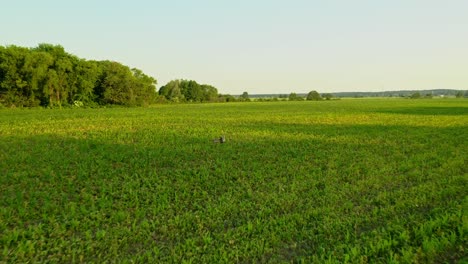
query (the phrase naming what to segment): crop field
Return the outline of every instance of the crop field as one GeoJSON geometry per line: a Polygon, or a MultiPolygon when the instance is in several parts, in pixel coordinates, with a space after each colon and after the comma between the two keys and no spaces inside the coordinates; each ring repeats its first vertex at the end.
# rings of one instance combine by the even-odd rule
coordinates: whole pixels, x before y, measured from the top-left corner
{"type": "Polygon", "coordinates": [[[0,109],[0,263],[49,262],[71,263],[108,262],[131,263],[453,263],[467,261],[468,231],[468,99],[409,100],[405,99],[350,99],[337,101],[159,105],[148,108],[51,109],[0,109]],[[227,138],[224,144],[212,142],[223,135],[227,138]]]}

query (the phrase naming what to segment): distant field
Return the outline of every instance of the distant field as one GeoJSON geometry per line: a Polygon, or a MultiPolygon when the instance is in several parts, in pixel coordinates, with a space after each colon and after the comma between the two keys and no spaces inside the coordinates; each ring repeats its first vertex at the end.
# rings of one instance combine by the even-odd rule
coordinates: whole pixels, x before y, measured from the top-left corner
{"type": "Polygon", "coordinates": [[[204,263],[300,262],[309,263],[440,263],[467,260],[468,230],[468,100],[355,99],[333,101],[167,105],[144,108],[38,110],[0,110],[0,262],[75,262],[204,263]],[[220,135],[226,135],[226,144],[212,143],[220,135]]]}

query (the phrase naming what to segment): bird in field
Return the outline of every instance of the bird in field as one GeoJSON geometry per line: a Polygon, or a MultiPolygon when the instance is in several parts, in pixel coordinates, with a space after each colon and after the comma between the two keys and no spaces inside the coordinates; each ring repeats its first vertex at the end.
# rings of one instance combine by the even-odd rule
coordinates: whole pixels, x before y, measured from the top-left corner
{"type": "Polygon", "coordinates": [[[213,140],[214,143],[225,143],[226,141],[224,134],[223,136],[222,136],[218,138],[213,140]]]}

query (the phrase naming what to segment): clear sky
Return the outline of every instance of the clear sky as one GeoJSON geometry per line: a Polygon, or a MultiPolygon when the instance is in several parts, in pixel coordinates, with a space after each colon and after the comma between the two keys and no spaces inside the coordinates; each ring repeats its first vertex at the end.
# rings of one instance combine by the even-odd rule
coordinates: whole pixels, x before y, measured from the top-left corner
{"type": "Polygon", "coordinates": [[[281,93],[317,91],[322,92],[402,90],[415,89],[468,89],[468,0],[234,0],[128,0],[16,0],[0,3],[0,45],[13,45],[33,47],[40,43],[60,44],[69,52],[81,58],[101,60],[108,59],[141,69],[158,80],[158,87],[175,78],[193,79],[200,83],[213,84],[222,93],[239,94],[246,90],[250,93],[281,93]]]}

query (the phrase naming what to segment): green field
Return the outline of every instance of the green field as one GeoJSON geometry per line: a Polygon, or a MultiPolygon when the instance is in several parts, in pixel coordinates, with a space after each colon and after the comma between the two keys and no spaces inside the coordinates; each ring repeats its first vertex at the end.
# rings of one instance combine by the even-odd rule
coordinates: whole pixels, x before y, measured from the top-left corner
{"type": "Polygon", "coordinates": [[[468,204],[468,99],[411,100],[403,99],[354,99],[337,101],[162,105],[147,108],[75,109],[2,109],[0,115],[0,262],[52,262],[223,263],[278,263],[289,262],[322,263],[450,263],[467,260],[468,204]],[[212,143],[220,135],[226,135],[226,144],[212,143]]]}

